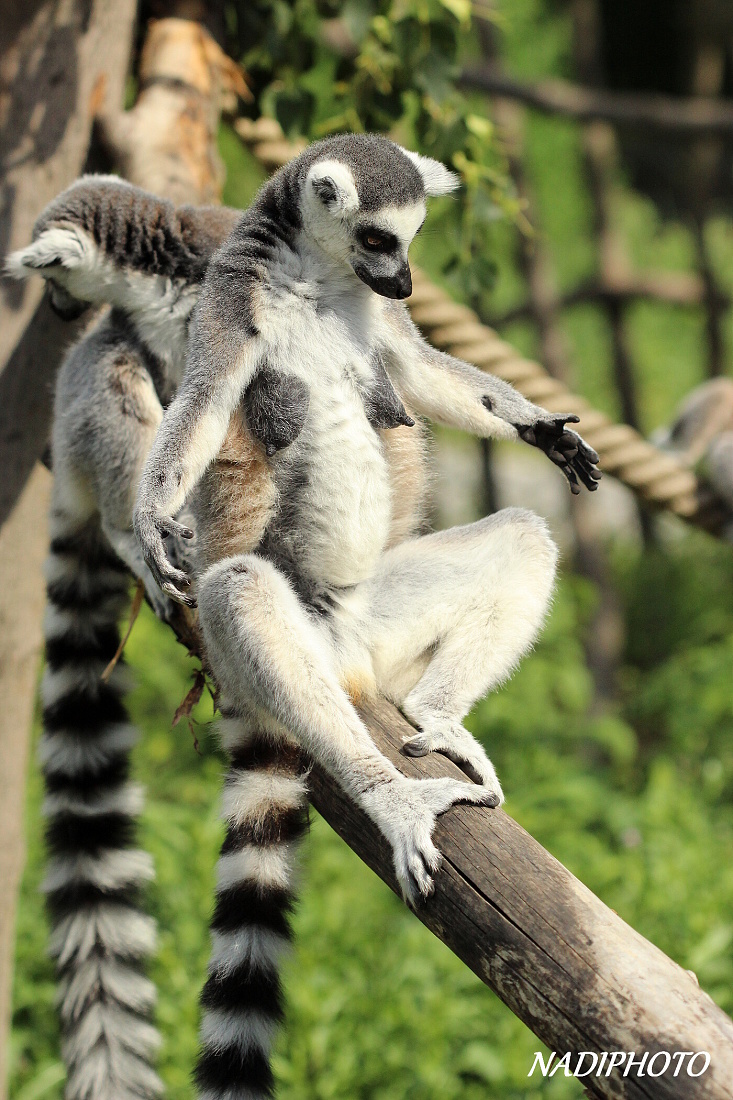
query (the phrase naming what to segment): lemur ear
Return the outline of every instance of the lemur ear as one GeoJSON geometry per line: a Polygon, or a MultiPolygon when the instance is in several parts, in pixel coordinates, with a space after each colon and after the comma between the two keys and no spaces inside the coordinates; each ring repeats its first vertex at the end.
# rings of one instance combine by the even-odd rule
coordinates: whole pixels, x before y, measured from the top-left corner
{"type": "Polygon", "coordinates": [[[404,148],[405,155],[414,163],[421,175],[426,195],[433,196],[445,195],[457,189],[460,185],[460,176],[446,168],[441,162],[419,154],[404,148]]]}
{"type": "Polygon", "coordinates": [[[323,176],[312,180],[312,185],[314,190],[324,205],[328,207],[336,204],[338,197],[338,191],[335,183],[331,177],[327,176],[323,176]]]}
{"type": "Polygon", "coordinates": [[[349,168],[343,163],[333,160],[316,162],[308,172],[306,185],[321,204],[334,214],[347,213],[358,208],[359,202],[354,178],[349,168]]]}

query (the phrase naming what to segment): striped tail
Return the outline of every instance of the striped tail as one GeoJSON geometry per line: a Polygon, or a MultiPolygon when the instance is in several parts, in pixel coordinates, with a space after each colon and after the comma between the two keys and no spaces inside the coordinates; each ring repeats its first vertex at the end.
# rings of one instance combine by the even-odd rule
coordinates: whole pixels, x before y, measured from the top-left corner
{"type": "Polygon", "coordinates": [[[306,777],[298,748],[246,731],[242,720],[226,717],[221,726],[222,742],[231,754],[231,764],[223,795],[223,815],[228,826],[218,865],[216,902],[212,925],[212,955],[202,997],[201,1049],[195,1075],[201,1100],[262,1100],[273,1095],[270,1049],[276,1028],[283,1016],[279,961],[291,938],[289,915],[294,902],[293,871],[299,842],[309,826],[306,777]]]}
{"type": "Polygon", "coordinates": [[[39,752],[46,785],[45,804],[49,866],[44,888],[52,924],[51,951],[57,962],[64,1059],[67,1069],[66,1100],[149,1100],[163,1089],[150,1061],[159,1039],[149,1020],[156,990],[142,973],[142,963],[155,944],[155,923],[140,911],[140,890],[154,876],[149,856],[134,847],[135,820],[141,808],[142,791],[128,781],[129,755],[136,738],[123,702],[125,668],[118,666],[107,684],[99,677],[119,645],[118,622],[129,596],[129,575],[104,540],[97,523],[75,524],[57,508],[51,515],[52,539],[47,567],[46,668],[42,688],[44,731],[39,752]]]}

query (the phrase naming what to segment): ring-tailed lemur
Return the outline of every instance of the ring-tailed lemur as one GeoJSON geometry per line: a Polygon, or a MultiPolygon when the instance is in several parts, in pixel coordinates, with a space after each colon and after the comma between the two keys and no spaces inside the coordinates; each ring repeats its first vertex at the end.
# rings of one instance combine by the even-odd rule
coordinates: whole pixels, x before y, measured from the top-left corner
{"type": "Polygon", "coordinates": [[[52,924],[51,949],[58,965],[68,1100],[139,1100],[157,1095],[161,1086],[151,1062],[158,1035],[148,1019],[155,992],[141,966],[154,945],[154,922],[141,911],[139,893],[153,873],[148,855],[135,847],[135,821],[141,807],[141,791],[128,781],[129,755],[136,738],[124,705],[124,668],[117,668],[107,684],[99,676],[118,648],[118,621],[129,599],[129,571],[144,580],[150,603],[165,619],[171,605],[150,576],[132,531],[132,511],[141,469],[167,404],[182,375],[188,319],[210,256],[242,215],[226,208],[178,207],[112,177],[89,177],[77,182],[49,205],[36,222],[33,244],[11,258],[15,274],[38,272],[47,278],[52,305],[66,316],[78,315],[88,304],[112,304],[67,355],[57,379],[52,448],[53,488],[47,568],[48,606],[45,620],[46,666],[42,688],[44,730],[39,752],[45,780],[49,864],[45,887],[52,924]]]}
{"type": "Polygon", "coordinates": [[[411,293],[407,248],[425,218],[425,195],[448,193],[457,181],[444,167],[374,135],[334,137],[313,146],[271,178],[209,267],[192,322],[185,379],[164,417],[143,474],[134,520],[147,564],[167,595],[193,605],[189,575],[169,562],[163,537],[190,533],[172,518],[191,496],[200,536],[210,542],[198,583],[198,602],[207,655],[223,693],[224,743],[232,759],[223,802],[228,831],[220,860],[197,1080],[205,1100],[271,1096],[269,1047],[281,1010],[276,959],[286,942],[294,843],[303,831],[306,792],[291,734],[366,811],[392,846],[397,878],[411,902],[429,893],[440,858],[431,838],[437,816],[459,801],[497,806],[503,795],[490,760],[461,724],[470,705],[505,678],[534,641],[551,598],[557,554],[543,522],[526,511],[508,510],[464,528],[400,541],[394,534],[400,495],[388,463],[393,441],[418,430],[407,424],[386,430],[367,415],[386,382],[414,412],[485,436],[520,437],[546,451],[572,482],[597,487],[596,455],[566,424],[573,417],[553,415],[525,400],[508,385],[426,345],[397,301],[411,293]],[[263,502],[247,483],[245,463],[237,469],[237,442],[243,395],[262,371],[297,379],[310,398],[297,435],[269,461],[274,483],[263,537],[255,541],[246,513],[263,502]],[[420,729],[404,748],[413,755],[440,750],[464,767],[478,785],[447,779],[407,780],[378,752],[351,701],[358,693],[384,692],[420,729]]]}

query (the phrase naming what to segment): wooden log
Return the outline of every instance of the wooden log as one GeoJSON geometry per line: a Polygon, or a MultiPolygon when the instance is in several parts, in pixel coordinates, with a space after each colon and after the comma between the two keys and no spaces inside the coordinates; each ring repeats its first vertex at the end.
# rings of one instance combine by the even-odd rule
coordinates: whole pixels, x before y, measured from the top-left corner
{"type": "MultiPolygon", "coordinates": [[[[580,1052],[633,1052],[636,1059],[661,1052],[707,1051],[711,1062],[705,1074],[692,1079],[684,1067],[675,1078],[673,1068],[658,1077],[623,1075],[624,1065],[606,1075],[585,1077],[582,1084],[598,1097],[655,1100],[729,1100],[733,1078],[733,1023],[698,986],[696,979],[626,924],[504,812],[462,805],[439,819],[435,840],[444,857],[432,897],[418,908],[417,917],[443,941],[559,1056],[571,1051],[571,1068],[580,1052]]],[[[398,893],[389,846],[363,812],[353,805],[332,779],[316,766],[309,775],[313,804],[332,827],[391,888],[398,893]]],[[[462,776],[454,764],[437,754],[415,760],[400,753],[403,739],[415,732],[394,707],[380,699],[361,706],[360,712],[378,748],[408,777],[462,776]]],[[[664,1066],[664,1055],[659,1055],[653,1072],[664,1066]]]]}
{"type": "Polygon", "coordinates": [[[733,104],[729,101],[703,97],[675,97],[652,93],[607,91],[554,79],[533,83],[522,82],[491,66],[484,65],[464,68],[457,80],[458,85],[520,102],[543,113],[584,122],[601,121],[620,126],[640,128],[681,135],[718,135],[733,139],[733,104]]]}
{"type": "MultiPolygon", "coordinates": [[[[217,135],[222,109],[235,107],[237,98],[251,98],[242,70],[224,52],[193,13],[180,17],[191,8],[190,0],[168,0],[168,17],[150,21],[141,56],[139,70],[140,91],[134,107],[128,111],[119,110],[116,103],[100,103],[96,118],[97,133],[116,170],[129,181],[179,204],[188,203],[210,204],[220,202],[225,169],[217,151],[217,135]]],[[[205,15],[205,5],[196,3],[199,19],[205,15]]]]}

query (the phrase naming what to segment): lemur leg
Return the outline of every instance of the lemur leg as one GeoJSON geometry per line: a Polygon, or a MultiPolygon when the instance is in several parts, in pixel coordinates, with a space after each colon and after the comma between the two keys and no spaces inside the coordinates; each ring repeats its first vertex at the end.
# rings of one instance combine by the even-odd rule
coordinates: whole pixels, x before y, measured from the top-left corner
{"type": "Polygon", "coordinates": [[[508,509],[473,524],[407,541],[386,552],[374,581],[370,581],[371,646],[378,689],[400,706],[422,732],[406,742],[405,751],[414,756],[435,750],[443,752],[501,798],[501,789],[487,754],[461,723],[473,703],[506,679],[535,640],[547,612],[553,588],[558,553],[542,520],[526,510],[508,509]]]}
{"type": "Polygon", "coordinates": [[[418,894],[428,895],[441,858],[431,839],[437,816],[458,802],[495,803],[490,791],[451,779],[412,780],[406,778],[379,752],[339,682],[329,629],[309,615],[282,574],[268,562],[254,555],[243,555],[217,563],[202,576],[199,591],[200,620],[209,659],[230,708],[240,716],[290,730],[316,762],[329,772],[366,811],[392,845],[396,872],[405,896],[413,902],[418,894]]]}
{"type": "Polygon", "coordinates": [[[175,605],[159,588],[146,564],[132,529],[132,513],[143,467],[162,417],[162,408],[142,354],[123,328],[110,317],[103,320],[74,351],[63,368],[59,383],[59,407],[67,412],[59,424],[54,442],[54,462],[62,463],[86,481],[97,507],[103,532],[112,547],[133,575],[143,580],[147,597],[158,618],[168,619],[175,605]]]}

